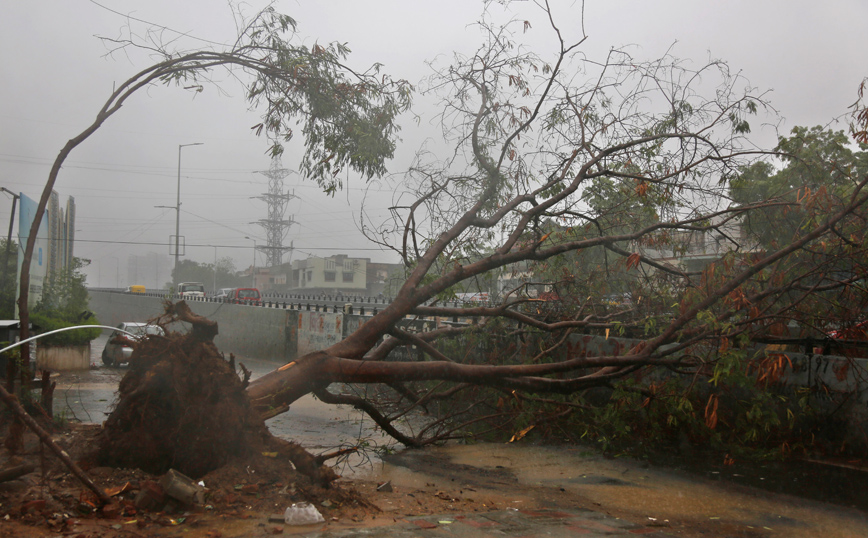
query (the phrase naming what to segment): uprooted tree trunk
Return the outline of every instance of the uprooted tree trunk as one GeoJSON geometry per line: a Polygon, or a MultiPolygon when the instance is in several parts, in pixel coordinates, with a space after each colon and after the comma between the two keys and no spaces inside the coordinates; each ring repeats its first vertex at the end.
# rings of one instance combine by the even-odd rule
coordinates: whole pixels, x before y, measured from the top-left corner
{"type": "Polygon", "coordinates": [[[323,488],[337,477],[316,458],[296,444],[273,437],[267,430],[263,421],[251,407],[244,389],[244,383],[217,350],[212,341],[217,332],[217,324],[191,312],[185,302],[167,306],[167,314],[157,322],[162,325],[179,319],[192,325],[191,331],[186,335],[152,336],[136,344],[133,360],[119,387],[117,405],[104,423],[97,458],[102,465],[137,468],[156,475],[174,469],[196,479],[229,463],[273,453],[292,462],[296,469],[323,488]]]}
{"type": "Polygon", "coordinates": [[[835,293],[856,293],[868,251],[864,239],[867,176],[856,166],[838,170],[834,163],[818,162],[815,168],[839,179],[839,187],[775,193],[749,203],[737,201],[731,190],[748,164],[768,155],[750,140],[748,119],[767,106],[762,95],[745,88],[724,63],[713,62],[695,69],[671,56],[644,62],[622,51],[613,51],[601,63],[581,59],[582,36],[567,42],[547,4],[538,4],[551,35],[555,53],[545,57],[523,52],[510,28],[483,24],[489,38],[473,56],[460,57],[433,75],[430,86],[443,97],[442,119],[455,153],[439,162],[423,152],[405,178],[411,200],[391,206],[393,220],[383,225],[362,223],[372,242],[389,247],[403,259],[407,278],[392,303],[339,343],[300,358],[252,382],[247,391],[254,406],[264,417],[279,413],[304,394],[313,393],[325,401],[348,403],[368,412],[382,428],[406,444],[424,444],[422,436],[393,434],[397,413],[386,416],[366,397],[328,392],[335,383],[383,383],[396,387],[408,407],[451,395],[465,385],[484,385],[506,392],[573,394],[651,368],[707,378],[726,350],[798,320],[801,304],[816,307],[802,317],[833,325],[826,300],[835,293]],[[442,341],[489,329],[510,337],[546,333],[547,343],[521,357],[480,356],[467,346],[441,346],[442,341]],[[449,309],[441,304],[465,283],[503,277],[512,271],[525,279],[494,306],[449,309]],[[626,327],[643,341],[622,352],[575,356],[564,349],[572,332],[583,331],[608,336],[626,327]],[[748,214],[774,210],[800,216],[801,225],[785,230],[773,245],[759,245],[741,226],[748,214]],[[719,242],[718,260],[702,272],[671,262],[695,240],[719,242]],[[536,291],[555,289],[561,281],[578,283],[563,316],[548,316],[536,291]],[[614,313],[595,309],[614,282],[633,292],[637,303],[614,313]],[[442,324],[430,332],[413,334],[399,325],[407,317],[472,318],[470,325],[442,324]],[[424,356],[417,362],[384,360],[398,346],[411,346],[424,356]],[[446,388],[430,383],[414,388],[401,385],[418,381],[451,383],[446,388]]]}
{"type": "MultiPolygon", "coordinates": [[[[139,431],[160,467],[194,457],[164,456],[163,445],[174,435],[195,446],[185,405],[221,398],[251,407],[260,417],[278,414],[306,393],[365,409],[390,434],[410,445],[426,442],[420,435],[403,436],[392,427],[399,414],[384,415],[363,397],[328,392],[335,383],[387,383],[414,405],[449,396],[470,383],[508,392],[571,394],[607,384],[645,368],[669,369],[695,377],[708,376],[722,354],[697,356],[696,347],[725,350],[756,335],[785,330],[801,304],[812,304],[814,328],[839,322],[824,316],[833,293],[862,293],[860,307],[868,301],[861,279],[868,253],[864,232],[867,176],[859,168],[820,162],[818,168],[837,178],[836,187],[763,195],[761,200],[740,203],[730,190],[751,162],[766,155],[750,137],[749,119],[769,105],[719,60],[695,67],[671,56],[643,61],[616,49],[598,62],[580,54],[584,36],[565,37],[547,3],[526,3],[545,23],[533,26],[526,20],[520,32],[481,21],[487,40],[473,56],[459,56],[436,73],[429,87],[444,96],[442,118],[452,150],[441,162],[424,152],[406,176],[408,204],[399,199],[391,209],[395,222],[361,224],[371,240],[399,254],[408,276],[395,301],[340,343],[302,357],[249,384],[246,404],[237,385],[223,393],[208,384],[212,377],[231,377],[216,365],[210,378],[200,368],[218,354],[210,343],[191,337],[166,342],[168,352],[180,357],[179,364],[163,363],[156,339],[142,348],[155,379],[133,370],[122,388],[122,398],[147,403],[146,393],[170,399],[152,417],[130,413],[122,402],[111,425],[116,434],[134,433],[114,441],[117,455],[136,445],[139,431]],[[480,358],[471,349],[440,346],[442,341],[488,329],[510,335],[549,333],[551,341],[527,356],[480,358]],[[465,309],[438,306],[468,281],[502,277],[511,270],[534,280],[515,286],[498,305],[465,309]],[[574,356],[563,351],[571,332],[586,330],[606,335],[626,327],[641,335],[642,341],[623,353],[574,356]],[[776,210],[802,217],[798,226],[785,230],[770,247],[745,238],[739,224],[753,211],[776,210]],[[663,261],[685,251],[694,239],[718,243],[720,259],[701,272],[663,261]],[[537,293],[564,281],[580,283],[565,316],[548,316],[537,293]],[[594,310],[614,278],[644,300],[641,306],[612,313],[594,310]],[[474,318],[475,324],[444,326],[416,335],[398,326],[407,317],[474,318]],[[547,56],[535,55],[517,40],[544,26],[554,46],[547,56]],[[425,355],[418,363],[384,360],[397,346],[412,346],[425,355]],[[452,382],[451,388],[426,387],[419,395],[404,382],[452,382]],[[556,271],[546,264],[567,258],[556,271]]],[[[242,66],[257,76],[250,93],[271,103],[265,126],[286,126],[280,119],[306,112],[305,102],[333,98],[334,102],[316,109],[354,110],[343,105],[363,96],[382,96],[385,102],[363,103],[348,118],[312,117],[303,131],[326,146],[307,147],[306,167],[329,192],[337,189],[346,166],[378,175],[392,148],[393,121],[405,102],[403,85],[389,99],[388,87],[367,74],[360,83],[308,84],[309,70],[277,62],[295,51],[273,50],[254,36],[278,37],[251,26],[252,45],[228,56],[199,53],[167,59],[123,84],[87,131],[68,143],[52,168],[26,248],[21,285],[22,323],[26,315],[27,271],[39,220],[64,159],[139,89],[158,80],[179,80],[216,65],[242,66]],[[373,169],[354,166],[353,159],[377,163],[373,169]],[[377,160],[358,148],[381,148],[377,160]]],[[[255,437],[262,432],[246,410],[228,424],[255,437]]],[[[215,463],[244,445],[232,437],[226,450],[200,446],[215,463]]],[[[221,419],[194,409],[189,415],[216,426],[221,419]]],[[[307,63],[319,58],[321,46],[299,55],[307,63]]],[[[341,62],[330,62],[341,73],[341,62]]]]}

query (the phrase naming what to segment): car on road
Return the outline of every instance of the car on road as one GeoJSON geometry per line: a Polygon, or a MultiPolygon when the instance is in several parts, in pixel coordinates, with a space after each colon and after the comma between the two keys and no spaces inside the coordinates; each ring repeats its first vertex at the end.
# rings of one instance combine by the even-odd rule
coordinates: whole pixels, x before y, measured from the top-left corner
{"type": "Polygon", "coordinates": [[[107,366],[112,366],[124,363],[128,363],[132,354],[133,348],[136,342],[147,336],[165,336],[165,333],[161,327],[152,324],[137,322],[123,322],[117,325],[117,330],[113,331],[110,335],[102,353],[102,362],[107,366]]]}
{"type": "Polygon", "coordinates": [[[262,305],[261,296],[259,290],[255,288],[235,288],[230,297],[230,301],[237,304],[241,304],[262,305]]]}
{"type": "Polygon", "coordinates": [[[236,288],[221,288],[214,294],[213,298],[219,301],[224,301],[229,299],[236,288]]]}
{"type": "Polygon", "coordinates": [[[186,282],[178,284],[177,292],[180,298],[196,298],[198,297],[205,298],[205,291],[204,284],[197,282],[186,282]]]}

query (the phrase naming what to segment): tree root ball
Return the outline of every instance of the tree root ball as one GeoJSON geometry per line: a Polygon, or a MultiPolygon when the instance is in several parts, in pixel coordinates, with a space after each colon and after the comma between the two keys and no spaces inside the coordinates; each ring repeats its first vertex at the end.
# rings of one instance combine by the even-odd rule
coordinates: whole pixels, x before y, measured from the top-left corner
{"type": "Polygon", "coordinates": [[[173,468],[193,478],[199,478],[227,463],[230,459],[246,457],[265,443],[268,433],[262,421],[251,409],[241,380],[211,342],[204,342],[189,335],[172,335],[168,337],[149,337],[136,347],[127,373],[119,385],[117,404],[105,423],[98,454],[99,461],[104,465],[141,469],[152,474],[161,474],[173,468]]]}
{"type": "Polygon", "coordinates": [[[196,480],[227,465],[244,466],[253,462],[286,475],[299,473],[307,477],[314,486],[328,488],[338,476],[298,444],[271,436],[263,419],[252,407],[243,382],[211,341],[217,333],[217,324],[191,312],[186,303],[166,304],[166,315],[153,322],[164,327],[171,322],[179,320],[192,324],[189,334],[172,333],[167,336],[151,336],[136,343],[127,373],[120,382],[116,406],[104,424],[96,452],[91,457],[100,466],[137,468],[155,476],[174,469],[196,480]]]}

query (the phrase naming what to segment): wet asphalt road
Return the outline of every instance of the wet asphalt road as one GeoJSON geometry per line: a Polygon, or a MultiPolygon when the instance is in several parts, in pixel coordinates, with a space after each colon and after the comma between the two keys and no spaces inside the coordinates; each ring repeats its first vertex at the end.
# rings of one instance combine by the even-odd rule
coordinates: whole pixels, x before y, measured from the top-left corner
{"type": "MultiPolygon", "coordinates": [[[[849,498],[837,506],[824,502],[834,499],[806,500],[791,496],[804,487],[804,479],[784,490],[789,496],[752,489],[735,480],[731,481],[669,469],[658,469],[643,462],[607,458],[575,448],[484,444],[456,445],[400,453],[403,459],[383,465],[373,450],[339,464],[337,472],[347,478],[367,478],[392,482],[402,492],[426,487],[445,491],[467,487],[479,497],[490,487],[491,493],[509,497],[511,503],[542,494],[544,506],[564,509],[555,500],[568,492],[589,499],[603,510],[626,514],[633,522],[646,523],[649,519],[691,521],[708,536],[790,536],[798,538],[868,536],[868,518],[862,504],[849,498]],[[489,478],[508,471],[512,479],[506,484],[489,484],[489,478]],[[428,467],[416,460],[439,455],[428,467]]],[[[327,452],[339,447],[363,443],[374,447],[386,444],[389,440],[374,428],[370,420],[351,408],[326,405],[309,396],[296,402],[289,411],[266,422],[274,435],[297,441],[314,453],[327,452]]],[[[103,367],[100,357],[106,336],[93,342],[91,370],[56,374],[55,414],[83,422],[103,422],[112,408],[116,389],[127,368],[103,367]]],[[[275,369],[280,364],[249,358],[237,358],[257,377],[275,369]]],[[[865,491],[851,475],[849,480],[834,478],[837,487],[865,491]]],[[[328,534],[324,536],[396,536],[394,527],[380,533],[328,534]]],[[[624,530],[627,534],[656,531],[655,537],[667,535],[652,527],[624,530]]],[[[587,536],[611,535],[618,529],[609,529],[587,536]]],[[[435,525],[443,524],[444,517],[438,516],[432,520],[435,525]]],[[[768,477],[767,471],[787,477],[778,471],[759,469],[768,477]]],[[[821,476],[813,475],[813,481],[825,481],[821,476]]],[[[591,532],[580,524],[582,533],[591,532]]],[[[603,517],[594,511],[590,516],[603,517]]]]}
{"type": "MultiPolygon", "coordinates": [[[[376,453],[376,448],[395,447],[395,442],[374,428],[373,422],[360,412],[349,407],[328,405],[320,402],[311,396],[307,396],[294,403],[289,411],[267,421],[267,425],[274,435],[297,442],[315,454],[360,444],[372,449],[339,463],[339,474],[362,476],[371,473],[379,462],[376,453]]],[[[126,367],[107,367],[102,364],[101,354],[107,338],[107,333],[92,342],[90,370],[57,373],[51,379],[57,383],[54,398],[54,414],[66,420],[89,423],[100,423],[105,420],[113,407],[119,382],[126,371],[126,367]]],[[[236,361],[251,371],[253,380],[275,369],[282,364],[248,357],[236,357],[236,361]]]]}

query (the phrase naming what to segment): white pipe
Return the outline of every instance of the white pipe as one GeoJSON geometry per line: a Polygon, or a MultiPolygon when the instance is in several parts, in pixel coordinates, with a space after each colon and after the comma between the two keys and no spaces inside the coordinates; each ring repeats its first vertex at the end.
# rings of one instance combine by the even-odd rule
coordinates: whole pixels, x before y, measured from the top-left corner
{"type": "Polygon", "coordinates": [[[15,343],[0,350],[0,354],[23,344],[42,337],[61,332],[69,330],[93,328],[101,328],[119,331],[133,337],[138,336],[134,334],[112,326],[96,325],[81,325],[79,326],[75,326],[58,329],[37,335],[15,343]]]}

